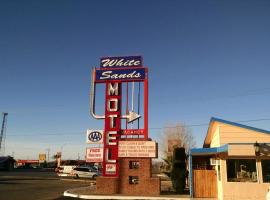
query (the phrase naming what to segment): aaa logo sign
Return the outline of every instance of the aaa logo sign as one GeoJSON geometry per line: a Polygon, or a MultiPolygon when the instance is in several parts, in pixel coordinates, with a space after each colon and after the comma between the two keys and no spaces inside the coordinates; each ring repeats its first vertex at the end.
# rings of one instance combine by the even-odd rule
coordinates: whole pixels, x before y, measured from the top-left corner
{"type": "Polygon", "coordinates": [[[99,144],[103,143],[103,130],[94,130],[88,129],[87,131],[87,135],[86,142],[89,144],[99,144]]]}

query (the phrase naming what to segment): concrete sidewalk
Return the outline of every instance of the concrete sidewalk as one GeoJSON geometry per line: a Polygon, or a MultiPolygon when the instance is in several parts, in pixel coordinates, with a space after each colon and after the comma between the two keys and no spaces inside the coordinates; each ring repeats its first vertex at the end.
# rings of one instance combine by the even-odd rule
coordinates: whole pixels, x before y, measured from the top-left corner
{"type": "Polygon", "coordinates": [[[69,197],[85,199],[130,199],[128,200],[137,199],[148,199],[167,200],[191,200],[189,199],[198,200],[214,200],[216,199],[204,198],[190,198],[189,195],[170,195],[150,196],[145,197],[141,196],[136,196],[116,195],[99,195],[95,193],[95,189],[96,189],[95,185],[90,185],[92,186],[78,188],[72,189],[70,189],[64,192],[64,196],[69,197]]]}

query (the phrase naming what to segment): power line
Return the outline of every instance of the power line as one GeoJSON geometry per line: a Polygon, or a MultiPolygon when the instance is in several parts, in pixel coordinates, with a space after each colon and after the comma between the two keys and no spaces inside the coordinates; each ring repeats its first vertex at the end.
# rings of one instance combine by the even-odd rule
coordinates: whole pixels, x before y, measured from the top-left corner
{"type": "MultiPolygon", "coordinates": [[[[46,133],[28,134],[10,134],[7,136],[66,136],[68,135],[77,136],[81,134],[85,134],[85,131],[79,131],[77,132],[66,132],[56,133],[46,133]]],[[[242,120],[241,120],[234,121],[238,123],[245,122],[252,122],[265,121],[269,121],[270,119],[270,118],[262,118],[258,119],[242,120]]],[[[210,124],[208,123],[203,123],[201,124],[192,124],[188,125],[182,124],[186,127],[196,127],[207,126],[210,124]]],[[[163,127],[150,127],[149,130],[161,130],[167,128],[175,128],[178,126],[165,126],[163,127]]]]}
{"type": "Polygon", "coordinates": [[[205,98],[205,99],[202,98],[198,100],[199,99],[178,99],[179,101],[184,102],[191,102],[189,101],[195,102],[199,101],[201,102],[214,101],[220,99],[230,99],[248,96],[254,96],[258,95],[269,94],[270,92],[270,88],[259,88],[261,89],[247,90],[242,92],[229,95],[225,96],[217,96],[209,98],[205,98]]]}
{"type": "Polygon", "coordinates": [[[85,132],[77,132],[72,133],[68,132],[70,133],[66,133],[60,132],[62,133],[41,133],[25,134],[10,134],[7,136],[52,136],[57,135],[61,136],[70,135],[76,136],[79,134],[77,133],[81,134],[85,134],[85,132]]]}

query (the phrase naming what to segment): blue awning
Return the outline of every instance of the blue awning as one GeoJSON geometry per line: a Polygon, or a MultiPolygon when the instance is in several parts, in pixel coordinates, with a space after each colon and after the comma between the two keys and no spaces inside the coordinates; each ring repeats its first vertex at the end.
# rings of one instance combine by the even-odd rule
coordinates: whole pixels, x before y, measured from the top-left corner
{"type": "Polygon", "coordinates": [[[190,150],[190,153],[192,156],[197,155],[213,155],[221,153],[228,152],[228,144],[224,145],[220,147],[206,148],[194,148],[190,150]]]}

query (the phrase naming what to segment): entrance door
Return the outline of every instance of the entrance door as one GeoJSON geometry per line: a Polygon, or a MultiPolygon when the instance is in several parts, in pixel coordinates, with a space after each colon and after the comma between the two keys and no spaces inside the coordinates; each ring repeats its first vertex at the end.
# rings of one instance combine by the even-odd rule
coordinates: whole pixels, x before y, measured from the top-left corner
{"type": "Polygon", "coordinates": [[[203,198],[216,198],[217,196],[217,178],[216,171],[214,170],[193,170],[193,193],[194,197],[203,198]]]}

